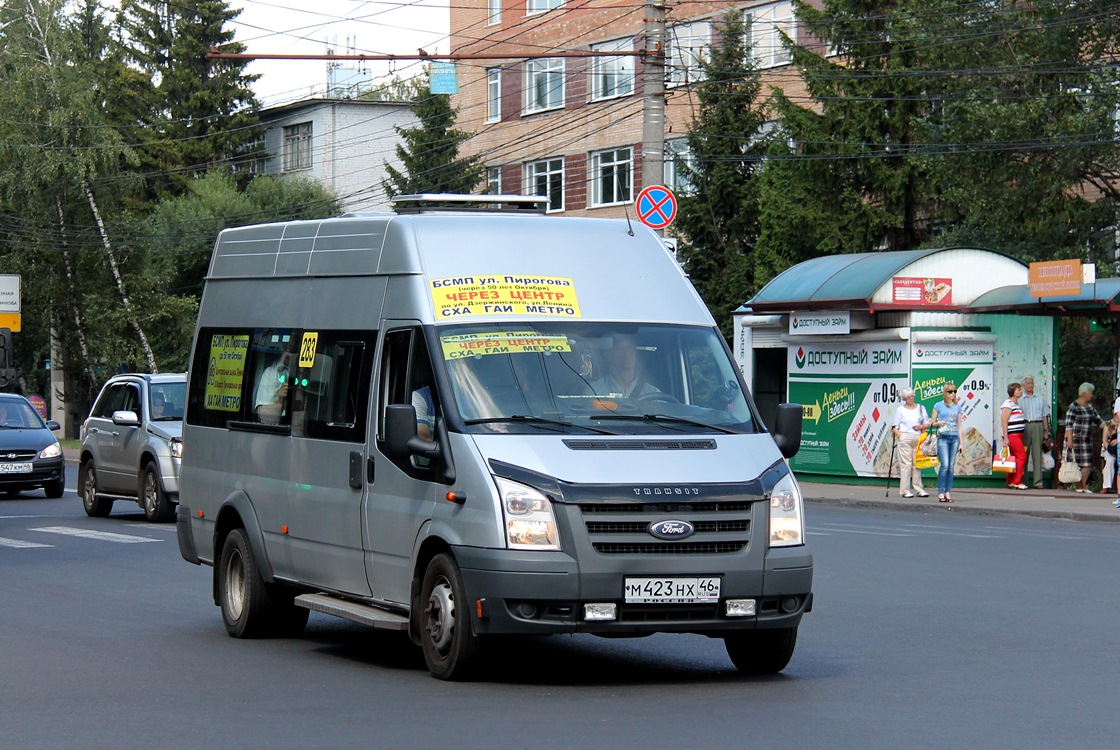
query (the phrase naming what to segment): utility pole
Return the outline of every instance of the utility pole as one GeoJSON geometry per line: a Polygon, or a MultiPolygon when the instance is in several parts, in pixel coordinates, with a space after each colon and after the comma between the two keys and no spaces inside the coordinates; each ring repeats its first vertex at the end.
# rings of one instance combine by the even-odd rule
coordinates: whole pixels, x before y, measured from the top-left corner
{"type": "Polygon", "coordinates": [[[665,37],[666,25],[664,0],[647,0],[644,24],[643,88],[644,92],[643,105],[642,168],[642,187],[661,184],[664,178],[665,102],[665,37]]]}

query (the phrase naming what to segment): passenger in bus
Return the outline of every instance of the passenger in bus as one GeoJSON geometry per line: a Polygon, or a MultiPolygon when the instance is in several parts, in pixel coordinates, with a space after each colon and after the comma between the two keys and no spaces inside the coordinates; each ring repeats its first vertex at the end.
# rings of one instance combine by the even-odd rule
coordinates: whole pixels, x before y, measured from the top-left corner
{"type": "Polygon", "coordinates": [[[288,376],[290,356],[290,352],[284,352],[269,366],[262,373],[255,390],[254,407],[260,422],[268,424],[280,424],[288,391],[288,376]]]}

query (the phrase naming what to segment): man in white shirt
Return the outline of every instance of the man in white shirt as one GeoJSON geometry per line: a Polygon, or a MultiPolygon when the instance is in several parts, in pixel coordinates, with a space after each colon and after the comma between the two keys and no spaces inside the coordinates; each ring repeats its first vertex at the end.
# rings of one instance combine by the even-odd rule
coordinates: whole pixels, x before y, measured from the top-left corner
{"type": "Polygon", "coordinates": [[[1034,489],[1042,488],[1042,469],[1043,441],[1050,433],[1050,419],[1051,415],[1050,404],[1044,397],[1034,394],[1035,384],[1033,377],[1028,375],[1022,378],[1023,395],[1019,398],[1019,406],[1027,423],[1023,440],[1024,446],[1032,466],[1033,482],[1034,489]]]}

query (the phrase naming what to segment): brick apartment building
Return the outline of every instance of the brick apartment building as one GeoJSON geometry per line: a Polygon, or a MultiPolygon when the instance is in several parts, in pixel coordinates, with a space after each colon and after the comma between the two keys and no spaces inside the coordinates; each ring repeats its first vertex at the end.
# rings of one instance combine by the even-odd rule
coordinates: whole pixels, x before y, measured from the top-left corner
{"type": "MultiPolygon", "coordinates": [[[[659,183],[683,190],[667,156],[662,175],[642,175],[643,99],[643,59],[633,56],[524,58],[535,53],[643,51],[647,0],[466,0],[452,4],[450,13],[451,51],[460,55],[511,55],[505,59],[461,61],[458,66],[460,88],[452,103],[458,110],[457,128],[475,134],[460,150],[465,155],[479,155],[487,168],[487,192],[550,195],[550,210],[575,215],[620,217],[642,186],[659,183]]],[[[799,40],[791,2],[696,2],[677,0],[665,3],[665,154],[684,153],[684,140],[695,102],[691,86],[699,79],[699,62],[718,35],[718,24],[730,10],[751,16],[751,48],[763,72],[764,92],[771,86],[802,89],[780,40],[779,30],[799,40]]]]}

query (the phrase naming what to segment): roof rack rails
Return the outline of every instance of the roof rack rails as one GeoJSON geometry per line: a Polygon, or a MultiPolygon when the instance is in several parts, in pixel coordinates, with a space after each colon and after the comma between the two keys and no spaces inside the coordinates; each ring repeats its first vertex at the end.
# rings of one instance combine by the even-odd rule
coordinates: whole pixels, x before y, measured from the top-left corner
{"type": "Polygon", "coordinates": [[[549,196],[500,195],[496,194],[433,194],[397,195],[389,201],[394,211],[399,214],[435,211],[501,211],[546,213],[549,203],[549,196]]]}

